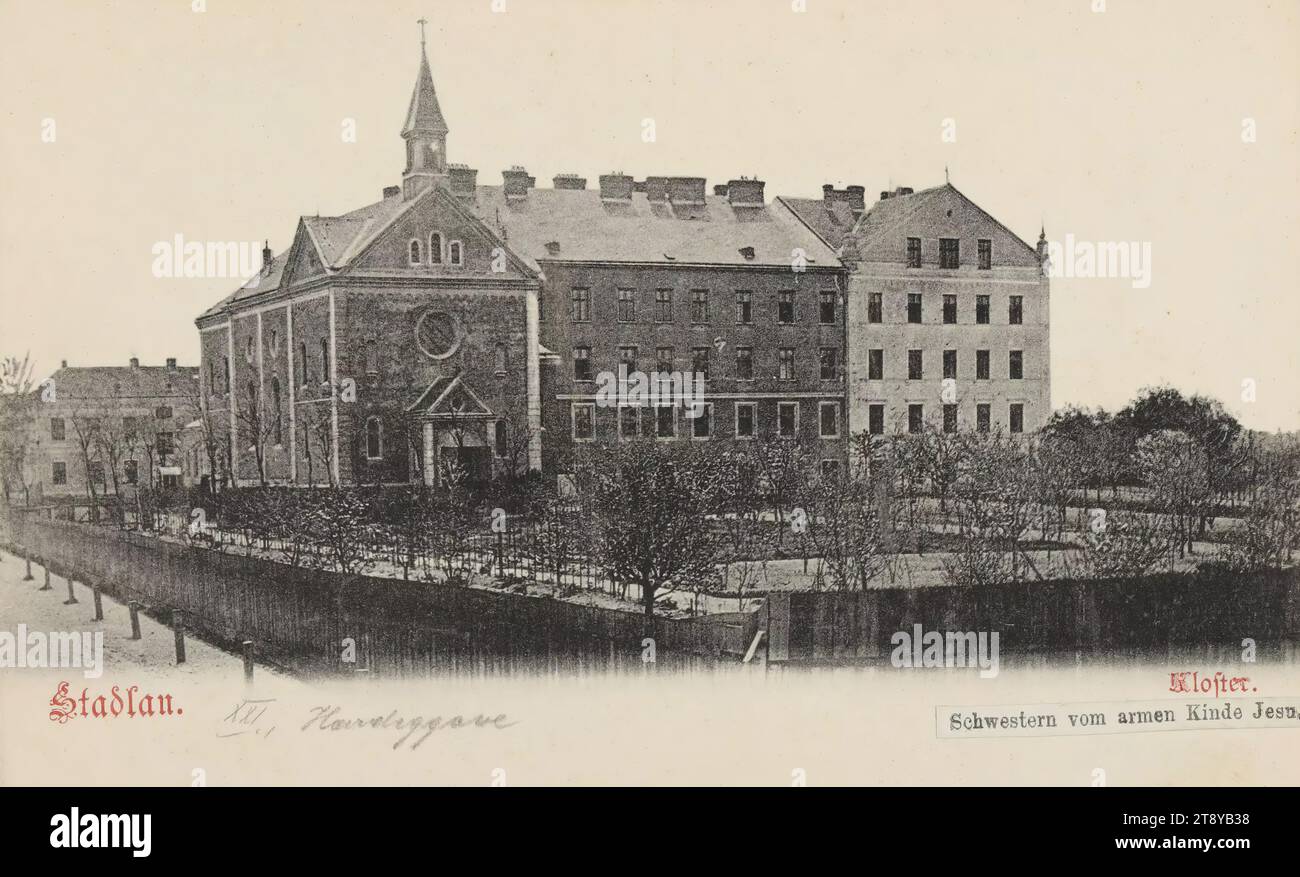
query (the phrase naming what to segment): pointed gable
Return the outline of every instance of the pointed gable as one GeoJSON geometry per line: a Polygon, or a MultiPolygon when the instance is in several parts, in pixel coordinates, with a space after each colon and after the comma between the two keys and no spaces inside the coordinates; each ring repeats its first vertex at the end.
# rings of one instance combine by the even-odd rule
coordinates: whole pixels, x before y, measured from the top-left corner
{"type": "Polygon", "coordinates": [[[923,265],[938,264],[938,239],[955,238],[961,241],[960,254],[962,265],[975,265],[977,256],[977,240],[984,239],[992,241],[993,260],[996,265],[1037,267],[1039,263],[1034,249],[950,184],[909,194],[893,196],[879,201],[862,215],[844,242],[858,260],[866,262],[898,262],[903,260],[907,251],[907,238],[916,237],[922,240],[923,265]]]}
{"type": "Polygon", "coordinates": [[[535,279],[537,272],[513,252],[505,240],[442,186],[436,186],[422,193],[384,227],[376,230],[368,241],[351,245],[346,267],[351,274],[398,274],[402,276],[455,277],[490,277],[495,280],[535,279]],[[461,264],[453,263],[452,244],[460,244],[461,264]],[[419,242],[419,262],[411,262],[412,242],[419,242]],[[437,260],[432,257],[432,248],[440,246],[437,260]]]}
{"type": "Polygon", "coordinates": [[[494,412],[463,379],[460,373],[450,376],[441,376],[433,381],[406,409],[407,413],[441,419],[468,419],[475,420],[496,418],[494,412]]]}

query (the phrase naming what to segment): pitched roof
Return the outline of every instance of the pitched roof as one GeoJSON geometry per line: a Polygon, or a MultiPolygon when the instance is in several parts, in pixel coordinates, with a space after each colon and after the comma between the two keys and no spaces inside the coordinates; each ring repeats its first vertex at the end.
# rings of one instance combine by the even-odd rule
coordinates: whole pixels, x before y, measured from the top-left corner
{"type": "Polygon", "coordinates": [[[842,244],[845,237],[852,229],[857,219],[850,204],[843,200],[834,200],[828,204],[824,198],[795,198],[783,196],[778,199],[802,219],[824,241],[832,247],[837,248],[842,244]]]}
{"type": "Polygon", "coordinates": [[[416,132],[431,132],[445,135],[449,130],[442,114],[436,94],[427,57],[422,46],[420,68],[412,95],[407,117],[402,132],[403,136],[416,132]]]}
{"type": "Polygon", "coordinates": [[[803,249],[810,267],[839,267],[834,252],[813,234],[780,201],[760,207],[733,207],[725,196],[706,196],[702,205],[680,205],[650,201],[645,193],[635,191],[629,201],[603,201],[599,189],[529,189],[525,198],[506,198],[503,186],[479,186],[471,210],[506,239],[514,250],[533,262],[558,261],[789,267],[796,249],[803,249]],[[752,259],[745,255],[752,248],[752,259]]]}
{"type": "Polygon", "coordinates": [[[182,397],[193,391],[187,388],[186,382],[198,382],[199,368],[190,366],[182,366],[172,369],[162,366],[117,367],[113,366],[93,366],[89,367],[66,367],[56,370],[50,378],[54,383],[56,404],[71,399],[162,399],[182,397]]]}

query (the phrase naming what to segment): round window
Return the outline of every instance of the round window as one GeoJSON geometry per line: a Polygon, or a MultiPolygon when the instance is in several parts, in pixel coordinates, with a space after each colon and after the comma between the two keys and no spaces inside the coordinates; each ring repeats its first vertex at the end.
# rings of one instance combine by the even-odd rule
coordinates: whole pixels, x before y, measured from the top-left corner
{"type": "Polygon", "coordinates": [[[416,334],[418,344],[425,354],[436,359],[446,358],[456,351],[460,342],[460,332],[454,317],[444,312],[432,311],[424,314],[417,323],[416,334]]]}

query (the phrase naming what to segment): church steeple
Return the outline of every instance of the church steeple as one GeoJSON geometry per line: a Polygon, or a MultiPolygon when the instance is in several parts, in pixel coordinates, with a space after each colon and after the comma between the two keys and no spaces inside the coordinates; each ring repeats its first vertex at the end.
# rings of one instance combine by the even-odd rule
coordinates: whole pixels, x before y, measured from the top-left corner
{"type": "Polygon", "coordinates": [[[426,19],[420,19],[421,31],[421,62],[402,135],[406,142],[407,163],[403,176],[403,197],[410,199],[446,175],[446,138],[449,130],[439,105],[426,52],[424,30],[426,19]]]}

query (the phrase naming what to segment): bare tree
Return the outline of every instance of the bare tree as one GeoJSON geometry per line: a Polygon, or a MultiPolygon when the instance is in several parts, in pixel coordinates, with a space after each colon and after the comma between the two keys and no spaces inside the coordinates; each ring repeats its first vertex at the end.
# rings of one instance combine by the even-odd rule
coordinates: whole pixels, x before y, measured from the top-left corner
{"type": "Polygon", "coordinates": [[[29,501],[29,486],[26,479],[25,467],[31,425],[35,417],[36,400],[33,394],[33,366],[29,354],[20,359],[11,356],[0,361],[0,479],[3,483],[6,500],[15,484],[22,488],[25,502],[29,501]]]}

